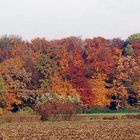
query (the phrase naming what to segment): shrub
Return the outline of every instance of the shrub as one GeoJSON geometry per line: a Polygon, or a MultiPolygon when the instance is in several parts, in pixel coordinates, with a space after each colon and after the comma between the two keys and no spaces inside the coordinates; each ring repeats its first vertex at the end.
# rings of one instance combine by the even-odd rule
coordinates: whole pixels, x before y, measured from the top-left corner
{"type": "Polygon", "coordinates": [[[28,114],[32,114],[33,112],[32,108],[28,107],[28,106],[24,107],[22,109],[23,112],[28,114]]]}
{"type": "Polygon", "coordinates": [[[38,104],[40,105],[36,106],[36,110],[41,116],[42,120],[71,120],[74,115],[75,115],[77,111],[77,106],[79,105],[74,103],[68,102],[64,102],[57,100],[54,102],[45,102],[42,104],[38,104]]]}
{"type": "Polygon", "coordinates": [[[42,117],[41,116],[42,120],[71,120],[74,115],[76,114],[79,107],[79,101],[78,99],[74,97],[68,96],[67,97],[58,95],[54,93],[47,93],[39,97],[38,98],[36,101],[35,109],[34,110],[39,113],[42,117]]]}

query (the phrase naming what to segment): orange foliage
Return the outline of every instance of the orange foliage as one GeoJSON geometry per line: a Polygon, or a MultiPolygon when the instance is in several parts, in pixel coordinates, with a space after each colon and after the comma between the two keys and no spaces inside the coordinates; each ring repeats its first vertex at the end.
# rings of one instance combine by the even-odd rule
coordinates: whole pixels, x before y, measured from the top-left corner
{"type": "Polygon", "coordinates": [[[106,77],[106,76],[107,75],[98,73],[92,77],[93,78],[89,80],[89,84],[91,85],[93,93],[95,93],[95,101],[94,106],[98,107],[102,107],[106,106],[110,104],[110,100],[108,96],[110,94],[110,90],[106,88],[107,84],[105,81],[106,77]]]}
{"type": "Polygon", "coordinates": [[[15,92],[11,91],[7,91],[7,94],[6,92],[4,99],[5,97],[6,105],[6,109],[8,110],[12,110],[13,109],[12,105],[14,104],[18,105],[22,103],[17,97],[15,92]]]}
{"type": "Polygon", "coordinates": [[[22,63],[19,57],[15,57],[17,58],[11,58],[5,61],[0,64],[0,74],[9,73],[11,71],[12,73],[13,69],[15,72],[16,70],[19,71],[17,70],[22,69],[22,63]]]}
{"type": "MultiPolygon", "coordinates": [[[[12,36],[13,37],[8,37],[0,38],[0,67],[1,87],[3,88],[1,91],[2,96],[1,96],[6,104],[4,107],[11,111],[12,107],[12,103],[21,104],[21,99],[25,105],[27,100],[31,100],[30,106],[32,106],[32,100],[35,101],[37,96],[41,93],[41,94],[45,94],[47,92],[52,91],[62,96],[72,96],[80,98],[81,104],[85,104],[90,107],[95,106],[99,106],[104,107],[110,105],[112,101],[117,102],[123,102],[124,106],[128,104],[132,105],[137,104],[140,100],[140,42],[137,40],[123,41],[119,39],[114,39],[110,40],[99,37],[91,39],[82,40],[82,39],[76,37],[72,37],[66,38],[59,40],[48,41],[44,38],[37,38],[30,41],[23,41],[21,38],[12,36]],[[129,56],[124,54],[124,50],[129,43],[133,47],[135,55],[129,56]]],[[[0,104],[0,108],[3,108],[3,101],[0,104]]]]}
{"type": "Polygon", "coordinates": [[[63,80],[60,76],[56,75],[55,75],[53,79],[52,87],[52,91],[58,94],[58,95],[65,96],[77,96],[78,98],[78,93],[76,89],[67,81],[63,80]]]}

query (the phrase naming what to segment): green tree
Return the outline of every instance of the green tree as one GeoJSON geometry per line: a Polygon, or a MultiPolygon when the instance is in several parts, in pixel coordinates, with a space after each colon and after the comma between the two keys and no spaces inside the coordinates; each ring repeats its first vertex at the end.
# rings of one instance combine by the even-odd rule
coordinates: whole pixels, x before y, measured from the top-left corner
{"type": "Polygon", "coordinates": [[[52,78],[54,74],[57,69],[58,64],[56,60],[54,60],[55,55],[53,54],[49,54],[49,53],[45,55],[43,54],[39,55],[37,60],[36,67],[37,69],[40,73],[40,81],[42,86],[47,90],[51,90],[52,80],[52,78]]]}
{"type": "Polygon", "coordinates": [[[127,42],[136,41],[140,41],[140,33],[135,33],[137,34],[133,34],[128,37],[127,42]]]}
{"type": "Polygon", "coordinates": [[[134,55],[134,51],[132,46],[128,44],[124,49],[125,55],[130,55],[130,56],[134,55]]]}

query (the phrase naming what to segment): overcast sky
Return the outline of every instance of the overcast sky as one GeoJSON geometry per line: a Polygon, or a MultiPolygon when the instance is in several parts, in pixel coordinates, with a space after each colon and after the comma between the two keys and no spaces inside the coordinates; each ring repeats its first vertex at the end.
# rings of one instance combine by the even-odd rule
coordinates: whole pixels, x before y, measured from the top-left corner
{"type": "Polygon", "coordinates": [[[83,38],[88,37],[102,36],[106,38],[120,37],[124,39],[129,35],[135,33],[140,32],[140,0],[0,0],[0,35],[7,34],[12,34],[21,35],[25,39],[31,39],[37,37],[45,37],[48,39],[52,39],[61,38],[69,36],[79,36],[83,38]]]}

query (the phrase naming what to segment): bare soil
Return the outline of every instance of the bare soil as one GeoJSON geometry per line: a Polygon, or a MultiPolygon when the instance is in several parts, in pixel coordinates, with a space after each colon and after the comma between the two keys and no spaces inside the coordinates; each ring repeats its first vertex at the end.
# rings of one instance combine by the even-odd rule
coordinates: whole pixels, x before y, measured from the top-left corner
{"type": "Polygon", "coordinates": [[[78,121],[64,122],[66,121],[60,122],[40,122],[32,123],[34,122],[28,123],[15,123],[1,124],[0,127],[0,140],[140,140],[140,121],[138,120],[114,120],[110,121],[78,121]]]}

